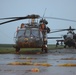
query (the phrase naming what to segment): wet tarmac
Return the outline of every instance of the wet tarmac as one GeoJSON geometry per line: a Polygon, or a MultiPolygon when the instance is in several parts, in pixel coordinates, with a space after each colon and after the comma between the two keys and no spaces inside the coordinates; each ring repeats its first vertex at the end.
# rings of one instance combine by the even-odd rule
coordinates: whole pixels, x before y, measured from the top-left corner
{"type": "Polygon", "coordinates": [[[60,64],[64,64],[68,63],[67,64],[69,63],[76,64],[76,49],[61,49],[57,50],[50,50],[48,53],[44,54],[0,54],[0,75],[76,75],[76,66],[59,66],[60,64]],[[51,65],[52,66],[48,66],[34,65],[11,65],[8,63],[12,63],[13,62],[18,62],[22,63],[24,62],[39,63],[47,63],[51,65]],[[37,69],[39,71],[32,71],[33,69],[37,69]]]}

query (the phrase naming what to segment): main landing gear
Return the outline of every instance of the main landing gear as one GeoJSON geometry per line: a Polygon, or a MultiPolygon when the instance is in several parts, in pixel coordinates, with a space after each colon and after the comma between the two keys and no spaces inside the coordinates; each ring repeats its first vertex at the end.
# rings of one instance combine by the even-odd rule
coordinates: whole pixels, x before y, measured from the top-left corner
{"type": "Polygon", "coordinates": [[[47,45],[43,45],[45,46],[42,46],[42,52],[48,53],[48,50],[47,45]]]}
{"type": "Polygon", "coordinates": [[[17,55],[18,54],[20,50],[20,47],[19,47],[15,45],[13,46],[16,50],[17,55]]]}

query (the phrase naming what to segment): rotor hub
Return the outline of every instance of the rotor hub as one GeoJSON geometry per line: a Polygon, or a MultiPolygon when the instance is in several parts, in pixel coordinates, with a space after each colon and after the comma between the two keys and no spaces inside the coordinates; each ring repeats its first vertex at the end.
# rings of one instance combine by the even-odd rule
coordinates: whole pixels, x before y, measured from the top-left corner
{"type": "Polygon", "coordinates": [[[32,19],[40,18],[40,16],[39,15],[31,14],[33,15],[28,15],[27,18],[32,19]]]}

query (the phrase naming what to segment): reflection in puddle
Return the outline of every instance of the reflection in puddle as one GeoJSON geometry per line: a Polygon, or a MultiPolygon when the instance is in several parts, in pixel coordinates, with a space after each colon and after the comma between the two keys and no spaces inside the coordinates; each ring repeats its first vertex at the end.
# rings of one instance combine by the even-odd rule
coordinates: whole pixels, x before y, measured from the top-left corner
{"type": "MultiPolygon", "coordinates": [[[[18,54],[20,55],[16,54],[0,54],[0,65],[5,65],[9,63],[16,62],[21,62],[19,63],[26,62],[39,63],[48,63],[54,66],[57,66],[58,64],[67,63],[76,63],[76,54],[63,54],[59,55],[55,54],[57,55],[51,54],[46,54],[34,55],[36,54],[32,55],[26,55],[18,54]],[[72,60],[72,61],[71,62],[71,60],[72,60]]],[[[38,65],[39,65],[39,64],[38,63],[38,65]]]]}
{"type": "Polygon", "coordinates": [[[27,75],[25,74],[30,75],[30,74],[33,75],[37,75],[35,74],[42,75],[51,75],[49,74],[54,75],[63,75],[61,74],[70,75],[76,75],[76,70],[75,72],[76,68],[75,66],[76,62],[76,54],[54,54],[50,53],[52,54],[38,54],[40,55],[34,54],[30,55],[16,54],[0,54],[0,75],[27,75]],[[72,66],[67,67],[61,66],[62,65],[66,65],[68,66],[68,64],[72,66]],[[16,65],[10,65],[13,64],[14,63],[16,65]],[[7,65],[8,63],[9,65],[7,65]]]}

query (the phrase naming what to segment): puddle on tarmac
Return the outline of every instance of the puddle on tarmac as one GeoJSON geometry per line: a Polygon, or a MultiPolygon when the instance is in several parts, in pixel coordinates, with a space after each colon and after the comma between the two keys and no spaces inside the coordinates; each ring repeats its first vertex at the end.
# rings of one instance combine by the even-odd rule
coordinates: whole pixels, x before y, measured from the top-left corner
{"type": "Polygon", "coordinates": [[[68,63],[76,63],[76,54],[60,54],[56,55],[50,54],[46,54],[34,55],[36,54],[32,55],[26,55],[18,54],[20,55],[16,54],[0,54],[0,65],[4,65],[14,62],[26,62],[39,63],[47,63],[52,65],[55,66],[59,64],[68,63]]]}
{"type": "Polygon", "coordinates": [[[61,53],[63,54],[58,53],[57,55],[57,53],[53,54],[51,53],[47,53],[49,54],[31,54],[27,55],[29,54],[23,55],[25,54],[0,54],[0,75],[26,75],[24,74],[31,75],[29,74],[34,75],[51,75],[49,74],[54,75],[76,75],[76,70],[75,72],[76,68],[75,66],[72,66],[74,64],[76,64],[76,54],[75,53],[73,54],[69,53],[71,54],[67,54],[61,53]],[[35,64],[37,65],[6,65],[13,62],[20,62],[21,63],[26,62],[30,62],[35,64]],[[39,66],[39,63],[47,63],[51,65],[53,65],[48,67],[46,66],[39,66]],[[71,66],[67,67],[63,67],[59,66],[59,64],[63,65],[64,64],[68,64],[66,63],[70,64],[71,66]]]}

